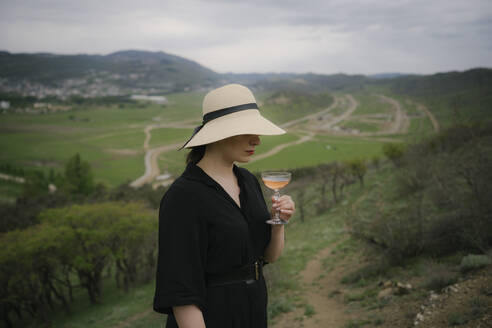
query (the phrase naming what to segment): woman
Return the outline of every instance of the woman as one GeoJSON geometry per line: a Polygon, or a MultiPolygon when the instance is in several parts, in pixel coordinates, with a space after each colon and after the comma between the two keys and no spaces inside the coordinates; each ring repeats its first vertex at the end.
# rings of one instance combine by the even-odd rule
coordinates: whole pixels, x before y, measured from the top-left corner
{"type": "Polygon", "coordinates": [[[286,195],[277,200],[272,199],[272,211],[268,211],[257,178],[247,170],[236,166],[235,162],[247,163],[260,143],[259,135],[284,134],[283,130],[261,116],[253,94],[245,87],[235,83],[210,91],[203,100],[203,121],[183,147],[192,149],[187,158],[187,166],[182,175],[175,180],[161,200],[159,215],[159,248],[154,305],[154,311],[168,314],[167,328],[177,327],[182,328],[258,328],[267,326],[267,291],[262,272],[262,264],[274,262],[280,255],[284,246],[284,226],[265,224],[275,210],[280,210],[281,219],[289,220],[296,208],[292,199],[286,195]]]}

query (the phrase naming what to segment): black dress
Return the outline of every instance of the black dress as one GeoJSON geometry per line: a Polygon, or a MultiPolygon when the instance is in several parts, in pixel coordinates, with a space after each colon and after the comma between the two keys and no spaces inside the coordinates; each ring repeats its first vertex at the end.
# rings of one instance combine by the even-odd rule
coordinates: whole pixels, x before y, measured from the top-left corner
{"type": "Polygon", "coordinates": [[[156,312],[168,314],[167,328],[178,327],[172,311],[172,306],[187,305],[193,304],[201,308],[207,328],[260,328],[267,327],[267,292],[265,282],[263,277],[253,283],[242,282],[220,286],[207,286],[206,275],[224,273],[253,262],[262,257],[271,237],[271,227],[265,223],[270,215],[259,184],[255,176],[245,169],[233,165],[233,171],[237,178],[240,189],[240,208],[222,187],[199,167],[194,164],[188,164],[182,175],[175,180],[161,200],[159,215],[159,243],[155,293],[153,307],[156,312]]]}

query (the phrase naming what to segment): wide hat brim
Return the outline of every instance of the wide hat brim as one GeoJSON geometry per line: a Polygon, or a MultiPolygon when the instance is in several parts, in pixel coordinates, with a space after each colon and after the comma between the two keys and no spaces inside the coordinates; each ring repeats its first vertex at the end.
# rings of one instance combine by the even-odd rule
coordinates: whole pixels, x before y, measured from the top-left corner
{"type": "Polygon", "coordinates": [[[215,119],[208,122],[186,143],[183,148],[189,148],[214,142],[233,136],[246,134],[263,135],[278,135],[286,133],[286,131],[264,118],[257,109],[249,109],[229,114],[215,119]]]}

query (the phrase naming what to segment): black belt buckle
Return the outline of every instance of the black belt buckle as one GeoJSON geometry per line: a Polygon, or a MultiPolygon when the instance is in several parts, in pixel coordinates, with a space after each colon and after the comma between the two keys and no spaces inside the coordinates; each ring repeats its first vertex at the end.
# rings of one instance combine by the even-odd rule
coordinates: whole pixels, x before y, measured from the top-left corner
{"type": "Polygon", "coordinates": [[[249,279],[245,281],[247,285],[248,284],[251,284],[259,280],[260,276],[260,266],[261,264],[257,261],[255,261],[254,264],[254,279],[249,279]]]}

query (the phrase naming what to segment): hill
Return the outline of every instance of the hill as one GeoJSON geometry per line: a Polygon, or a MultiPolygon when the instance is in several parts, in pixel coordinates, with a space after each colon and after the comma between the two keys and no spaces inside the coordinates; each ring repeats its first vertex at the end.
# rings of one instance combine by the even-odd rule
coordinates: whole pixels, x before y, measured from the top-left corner
{"type": "Polygon", "coordinates": [[[407,96],[426,104],[432,112],[444,122],[470,120],[485,120],[490,119],[490,115],[492,108],[492,69],[488,68],[476,68],[460,72],[455,71],[423,76],[412,75],[380,80],[372,83],[385,85],[394,93],[407,96]]]}
{"type": "Polygon", "coordinates": [[[257,73],[243,74],[227,73],[222,75],[225,80],[234,81],[248,85],[253,86],[258,89],[274,91],[281,90],[289,90],[309,92],[321,92],[329,90],[331,91],[357,87],[359,87],[368,81],[367,77],[363,75],[348,75],[343,73],[327,75],[323,74],[307,73],[300,74],[296,73],[257,73]]]}
{"type": "Polygon", "coordinates": [[[61,55],[47,53],[25,54],[12,54],[8,52],[0,52],[0,99],[9,102],[7,106],[11,111],[27,109],[40,99],[50,102],[66,101],[79,104],[95,99],[104,104],[128,102],[128,96],[134,94],[158,95],[169,94],[176,92],[198,91],[202,92],[227,83],[240,83],[248,86],[255,92],[302,92],[308,94],[331,92],[360,92],[394,94],[407,101],[419,102],[428,108],[444,126],[460,121],[489,120],[492,103],[492,68],[476,68],[461,72],[446,72],[429,75],[413,75],[397,73],[385,73],[369,75],[349,75],[341,73],[328,75],[311,73],[231,73],[219,74],[193,61],[167,53],[132,50],[125,50],[106,55],[89,55],[85,54],[61,55]]]}
{"type": "Polygon", "coordinates": [[[0,90],[7,91],[14,91],[39,97],[49,93],[57,88],[59,94],[104,95],[117,95],[144,92],[149,93],[165,93],[206,87],[215,83],[218,79],[219,75],[195,62],[181,57],[161,52],[129,50],[112,53],[108,55],[89,55],[85,54],[69,55],[59,55],[47,53],[23,54],[13,54],[6,52],[0,52],[0,90]]]}

